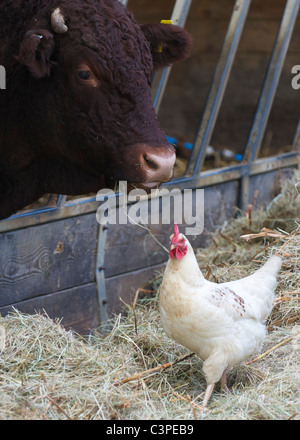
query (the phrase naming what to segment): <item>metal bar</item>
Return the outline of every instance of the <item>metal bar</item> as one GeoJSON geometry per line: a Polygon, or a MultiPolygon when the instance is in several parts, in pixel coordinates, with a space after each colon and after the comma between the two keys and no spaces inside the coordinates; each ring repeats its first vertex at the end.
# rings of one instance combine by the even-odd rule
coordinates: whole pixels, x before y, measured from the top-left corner
{"type": "Polygon", "coordinates": [[[253,162],[257,157],[259,152],[273,102],[286,55],[298,13],[300,4],[300,0],[287,0],[285,9],[276,40],[271,58],[260,98],[254,120],[245,151],[243,160],[253,162]]]}
{"type": "Polygon", "coordinates": [[[240,183],[240,192],[239,207],[244,211],[246,211],[249,204],[249,200],[250,180],[250,175],[248,174],[244,176],[243,176],[240,183]]]}
{"type": "Polygon", "coordinates": [[[104,323],[108,320],[107,301],[106,291],[104,262],[105,256],[105,248],[107,236],[107,227],[102,225],[99,226],[98,237],[97,253],[96,266],[96,278],[98,298],[99,316],[100,324],[104,323]]]}
{"type": "MultiPolygon", "coordinates": [[[[181,189],[190,188],[201,188],[234,180],[239,180],[246,175],[256,175],[287,167],[298,166],[300,163],[300,154],[297,152],[290,152],[277,157],[269,157],[260,159],[252,164],[242,163],[227,167],[211,170],[203,171],[200,176],[178,178],[164,184],[169,189],[177,188],[181,189]]],[[[83,198],[68,202],[63,209],[58,209],[54,208],[48,209],[42,209],[38,212],[34,211],[28,212],[21,217],[15,216],[0,221],[0,233],[46,223],[80,215],[85,215],[95,213],[99,207],[99,202],[95,201],[95,198],[83,198]]]]}
{"type": "Polygon", "coordinates": [[[209,170],[201,172],[201,175],[197,175],[190,177],[184,177],[175,179],[170,182],[163,184],[170,189],[177,188],[182,189],[187,188],[187,184],[189,189],[202,188],[206,188],[204,187],[220,184],[234,180],[239,180],[246,176],[252,176],[269,172],[279,169],[283,169],[289,167],[300,165],[300,154],[296,152],[294,153],[286,153],[280,156],[268,157],[258,160],[252,164],[242,163],[227,167],[209,170]]]}
{"type": "Polygon", "coordinates": [[[290,150],[293,152],[297,152],[297,150],[300,154],[300,118],[299,118],[297,126],[294,137],[292,145],[292,149],[290,150]]]}
{"type": "Polygon", "coordinates": [[[223,46],[209,94],[207,102],[194,145],[187,168],[187,175],[192,175],[194,176],[200,172],[205,158],[206,149],[210,141],[222,101],[223,96],[227,85],[232,66],[245,23],[251,0],[237,0],[235,4],[223,46]]]}
{"type": "MultiPolygon", "coordinates": [[[[173,66],[169,66],[161,72],[155,74],[153,79],[152,86],[152,94],[153,104],[157,114],[158,114],[161,103],[171,71],[172,67],[173,66]]],[[[171,17],[173,24],[179,26],[184,27],[191,6],[192,0],[176,0],[171,17]]]]}
{"type": "MultiPolygon", "coordinates": [[[[254,120],[245,150],[243,161],[252,164],[258,156],[275,95],[278,86],[279,80],[295,23],[299,10],[300,0],[287,0],[285,9],[276,39],[268,69],[260,97],[257,108],[254,120]]],[[[244,176],[241,181],[241,197],[240,204],[242,209],[246,210],[249,203],[249,187],[250,183],[249,176],[244,176]]]]}
{"type": "Polygon", "coordinates": [[[56,207],[61,209],[62,208],[65,206],[67,199],[67,195],[59,195],[58,198],[57,202],[56,207]]]}

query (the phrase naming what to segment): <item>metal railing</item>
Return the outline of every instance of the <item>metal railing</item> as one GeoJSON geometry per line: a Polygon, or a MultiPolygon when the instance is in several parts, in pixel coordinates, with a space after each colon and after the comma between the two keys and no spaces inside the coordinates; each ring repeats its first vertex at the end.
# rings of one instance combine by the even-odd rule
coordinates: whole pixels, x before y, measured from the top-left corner
{"type": "MultiPolygon", "coordinates": [[[[166,68],[161,72],[155,74],[152,85],[152,94],[153,104],[157,114],[158,113],[165,91],[172,68],[172,66],[166,68]]],[[[184,27],[187,18],[189,13],[192,2],[192,0],[176,0],[170,19],[172,20],[173,24],[179,26],[184,27]]]]}
{"type": "MultiPolygon", "coordinates": [[[[293,144],[289,152],[280,155],[258,159],[258,155],[270,113],[292,34],[299,11],[300,0],[287,0],[285,8],[270,60],[263,87],[260,96],[251,130],[241,163],[219,169],[204,171],[202,169],[207,149],[213,133],[219,110],[221,105],[237,50],[241,35],[245,25],[249,8],[252,0],[236,0],[224,42],[211,86],[208,98],[194,143],[193,148],[187,167],[185,175],[166,184],[167,186],[197,188],[237,179],[241,181],[241,196],[240,205],[244,210],[249,204],[249,184],[250,176],[281,168],[300,164],[300,118],[294,137],[293,144]]],[[[184,1],[178,2],[182,8],[186,5],[184,1]]]]}

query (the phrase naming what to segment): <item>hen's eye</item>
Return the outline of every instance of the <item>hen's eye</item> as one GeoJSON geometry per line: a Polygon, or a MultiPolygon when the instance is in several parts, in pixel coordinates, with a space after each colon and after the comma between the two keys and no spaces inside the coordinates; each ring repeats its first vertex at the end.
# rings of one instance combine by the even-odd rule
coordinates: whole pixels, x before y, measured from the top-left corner
{"type": "Polygon", "coordinates": [[[79,71],[78,74],[80,78],[84,80],[88,80],[91,79],[91,75],[92,76],[90,71],[79,71]]]}

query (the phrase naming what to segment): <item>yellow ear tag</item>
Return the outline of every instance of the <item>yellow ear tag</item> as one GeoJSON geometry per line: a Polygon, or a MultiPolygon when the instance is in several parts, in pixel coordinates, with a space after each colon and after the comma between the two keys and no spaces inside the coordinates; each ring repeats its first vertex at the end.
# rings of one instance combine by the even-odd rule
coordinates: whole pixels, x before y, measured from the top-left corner
{"type": "MultiPolygon", "coordinates": [[[[171,20],[161,20],[160,23],[163,24],[167,24],[172,25],[173,23],[173,21],[171,20]]],[[[162,53],[163,49],[162,45],[158,47],[155,52],[160,53],[162,53]]]]}
{"type": "Polygon", "coordinates": [[[173,23],[173,21],[171,20],[161,20],[160,23],[163,24],[168,24],[172,25],[173,23]]]}

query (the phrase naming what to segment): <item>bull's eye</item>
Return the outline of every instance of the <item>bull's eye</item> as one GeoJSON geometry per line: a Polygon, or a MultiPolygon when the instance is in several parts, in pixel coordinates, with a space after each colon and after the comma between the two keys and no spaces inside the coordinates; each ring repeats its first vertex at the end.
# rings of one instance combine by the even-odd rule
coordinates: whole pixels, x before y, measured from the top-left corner
{"type": "Polygon", "coordinates": [[[84,63],[78,64],[76,70],[77,76],[81,82],[82,80],[86,86],[95,88],[99,86],[99,82],[98,79],[91,70],[88,64],[84,63]]]}
{"type": "Polygon", "coordinates": [[[92,75],[90,71],[86,70],[84,71],[79,71],[78,74],[80,78],[80,79],[84,80],[88,80],[91,79],[92,75]]]}

